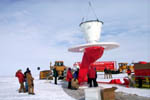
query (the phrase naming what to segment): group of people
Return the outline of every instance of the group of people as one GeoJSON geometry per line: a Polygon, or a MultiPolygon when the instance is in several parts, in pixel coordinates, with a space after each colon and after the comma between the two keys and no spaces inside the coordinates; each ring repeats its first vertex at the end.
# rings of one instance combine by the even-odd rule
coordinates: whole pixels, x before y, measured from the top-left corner
{"type": "Polygon", "coordinates": [[[107,79],[112,78],[112,73],[109,67],[107,67],[109,68],[105,67],[104,72],[104,79],[107,79]]]}
{"type": "MultiPolygon", "coordinates": [[[[78,69],[74,71],[72,75],[72,73],[71,68],[68,68],[66,80],[68,81],[68,88],[71,89],[78,89],[79,88],[79,84],[78,79],[79,69],[77,68],[78,69]]],[[[88,80],[89,87],[94,87],[92,86],[97,87],[98,85],[96,79],[97,79],[97,75],[96,68],[90,66],[88,70],[87,76],[88,78],[87,82],[88,80]]]]}
{"type": "Polygon", "coordinates": [[[68,89],[75,89],[75,90],[79,88],[78,77],[79,69],[76,69],[72,75],[72,73],[71,68],[68,68],[66,79],[68,82],[68,89]]]}
{"type": "MultiPolygon", "coordinates": [[[[33,83],[34,78],[32,76],[31,72],[29,68],[27,68],[25,72],[23,73],[25,74],[23,74],[21,69],[20,69],[16,72],[16,76],[18,79],[20,85],[19,92],[20,93],[24,92],[24,93],[28,92],[28,94],[34,94],[32,95],[36,94],[34,92],[34,81],[33,83]]],[[[77,90],[79,87],[78,76],[79,72],[79,68],[75,69],[77,70],[73,70],[70,68],[68,68],[67,73],[66,79],[68,82],[68,89],[72,89],[77,90]]],[[[96,68],[92,67],[89,67],[88,73],[87,74],[89,87],[93,87],[91,86],[97,87],[98,85],[96,81],[97,75],[96,68]]],[[[54,83],[57,84],[58,72],[57,73],[56,68],[54,68],[53,71],[54,83]]]]}
{"type": "Polygon", "coordinates": [[[19,93],[23,92],[25,92],[23,93],[28,92],[28,94],[30,94],[34,95],[35,94],[34,91],[34,81],[33,83],[34,78],[33,78],[30,70],[29,69],[28,67],[25,72],[23,73],[25,74],[23,74],[21,69],[20,69],[17,71],[15,76],[18,78],[20,86],[19,91],[19,93]]]}
{"type": "MultiPolygon", "coordinates": [[[[68,89],[75,89],[75,90],[79,88],[78,79],[78,77],[79,69],[75,70],[72,75],[72,69],[70,68],[68,68],[66,79],[68,82],[68,89]]],[[[58,71],[57,73],[56,68],[53,69],[54,85],[55,83],[57,86],[58,71]]]]}

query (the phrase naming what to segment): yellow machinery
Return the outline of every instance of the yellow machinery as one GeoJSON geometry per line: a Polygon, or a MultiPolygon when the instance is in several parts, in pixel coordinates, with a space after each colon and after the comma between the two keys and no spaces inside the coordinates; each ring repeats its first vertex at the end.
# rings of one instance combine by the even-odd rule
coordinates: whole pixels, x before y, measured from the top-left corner
{"type": "Polygon", "coordinates": [[[132,71],[130,72],[134,72],[134,66],[132,65],[127,65],[129,64],[125,62],[123,63],[118,63],[119,67],[119,71],[122,72],[126,72],[128,68],[132,71]]]}
{"type": "Polygon", "coordinates": [[[130,64],[130,66],[129,64],[127,68],[128,68],[132,71],[130,72],[134,72],[134,65],[130,64]]]}
{"type": "Polygon", "coordinates": [[[53,79],[52,75],[52,71],[50,70],[42,70],[44,71],[40,71],[40,79],[53,79]]]}
{"type": "MultiPolygon", "coordinates": [[[[53,79],[52,72],[51,68],[49,69],[51,70],[46,70],[40,71],[40,77],[39,75],[40,79],[53,79]]],[[[51,62],[50,61],[50,65],[51,67],[51,62]]]]}
{"type": "Polygon", "coordinates": [[[51,69],[56,68],[56,70],[58,74],[59,77],[64,77],[64,71],[66,70],[66,66],[64,66],[64,62],[62,61],[55,61],[55,62],[54,66],[51,66],[51,69]]]}
{"type": "Polygon", "coordinates": [[[64,71],[66,70],[66,66],[64,66],[64,62],[62,61],[55,61],[55,63],[53,67],[51,61],[50,64],[50,70],[46,70],[40,71],[40,79],[53,79],[53,71],[52,71],[55,67],[58,74],[58,76],[61,80],[61,78],[64,78],[64,71]]]}
{"type": "Polygon", "coordinates": [[[127,64],[129,63],[118,63],[119,67],[119,71],[122,72],[126,72],[127,68],[127,64]]]}

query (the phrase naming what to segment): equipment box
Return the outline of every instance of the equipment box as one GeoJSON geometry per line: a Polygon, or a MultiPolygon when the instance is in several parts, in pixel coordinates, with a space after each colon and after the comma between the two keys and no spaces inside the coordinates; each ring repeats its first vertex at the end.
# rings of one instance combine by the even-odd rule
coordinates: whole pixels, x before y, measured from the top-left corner
{"type": "Polygon", "coordinates": [[[114,91],[118,88],[115,87],[111,87],[113,88],[106,88],[101,90],[101,94],[102,100],[115,100],[115,92],[114,91]]]}

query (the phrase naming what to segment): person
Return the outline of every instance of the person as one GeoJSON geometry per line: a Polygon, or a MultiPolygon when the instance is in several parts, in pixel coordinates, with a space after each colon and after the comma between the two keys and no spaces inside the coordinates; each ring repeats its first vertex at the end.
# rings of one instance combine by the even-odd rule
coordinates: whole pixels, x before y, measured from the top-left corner
{"type": "Polygon", "coordinates": [[[56,68],[54,68],[53,71],[53,77],[55,78],[54,83],[57,84],[57,83],[58,71],[57,73],[56,68]]]}
{"type": "Polygon", "coordinates": [[[28,86],[28,94],[34,94],[32,95],[36,94],[34,92],[34,82],[33,81],[34,79],[31,74],[31,70],[30,72],[26,74],[28,86]]]}
{"type": "Polygon", "coordinates": [[[112,73],[109,67],[108,70],[108,77],[111,78],[112,78],[112,73]]]}
{"type": "Polygon", "coordinates": [[[92,87],[92,83],[93,83],[95,88],[96,87],[98,86],[96,80],[97,76],[96,69],[95,68],[90,66],[88,71],[89,83],[89,87],[92,87]]]}
{"type": "Polygon", "coordinates": [[[95,82],[95,87],[99,86],[98,85],[97,80],[96,82],[97,78],[97,74],[96,67],[94,67],[94,69],[96,73],[95,81],[96,83],[95,82]]]}
{"type": "Polygon", "coordinates": [[[87,74],[87,84],[90,84],[90,81],[89,74],[87,74]]]}
{"type": "Polygon", "coordinates": [[[143,85],[142,81],[142,77],[137,77],[138,81],[138,85],[140,86],[137,87],[142,88],[142,83],[143,85]]]}
{"type": "Polygon", "coordinates": [[[78,79],[79,68],[77,68],[74,73],[73,76],[73,80],[72,78],[71,85],[72,89],[78,90],[77,89],[79,88],[78,79]]]}
{"type": "Polygon", "coordinates": [[[71,82],[71,85],[72,89],[77,90],[79,87],[78,80],[75,78],[73,78],[71,82]]]}
{"type": "Polygon", "coordinates": [[[106,78],[107,80],[108,76],[108,71],[106,67],[105,66],[104,73],[104,80],[106,78]]]}
{"type": "Polygon", "coordinates": [[[74,72],[73,77],[74,79],[78,79],[78,77],[79,69],[77,68],[78,69],[74,72]]]}
{"type": "Polygon", "coordinates": [[[24,76],[21,69],[19,69],[16,73],[16,75],[14,76],[18,77],[19,83],[20,84],[19,93],[24,92],[25,92],[24,81],[24,76]]]}
{"type": "Polygon", "coordinates": [[[71,81],[73,77],[71,72],[71,68],[68,68],[66,80],[68,81],[68,89],[71,89],[71,81]]]}
{"type": "Polygon", "coordinates": [[[128,67],[127,72],[128,76],[132,75],[131,74],[131,71],[128,67]]]}
{"type": "Polygon", "coordinates": [[[135,81],[133,79],[133,75],[128,75],[127,77],[129,81],[129,85],[130,87],[134,87],[135,83],[135,81]]]}
{"type": "Polygon", "coordinates": [[[24,73],[25,85],[25,89],[27,93],[28,91],[28,86],[26,74],[29,73],[30,73],[30,71],[28,67],[24,73]]]}

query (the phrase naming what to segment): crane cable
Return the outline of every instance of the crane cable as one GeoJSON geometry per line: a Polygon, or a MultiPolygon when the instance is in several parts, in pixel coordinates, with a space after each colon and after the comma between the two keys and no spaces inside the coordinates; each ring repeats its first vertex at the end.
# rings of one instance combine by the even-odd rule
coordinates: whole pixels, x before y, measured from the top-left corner
{"type": "Polygon", "coordinates": [[[88,10],[88,11],[85,17],[83,17],[81,22],[85,22],[83,21],[88,19],[88,15],[90,11],[90,7],[92,11],[97,20],[99,20],[95,12],[95,11],[92,6],[91,2],[89,0],[88,5],[89,3],[88,10]],[[86,19],[85,20],[85,18],[86,18],[86,19]]]}
{"type": "Polygon", "coordinates": [[[91,2],[89,0],[89,8],[90,6],[92,10],[97,20],[98,20],[98,18],[95,12],[95,11],[92,6],[91,2]]]}

